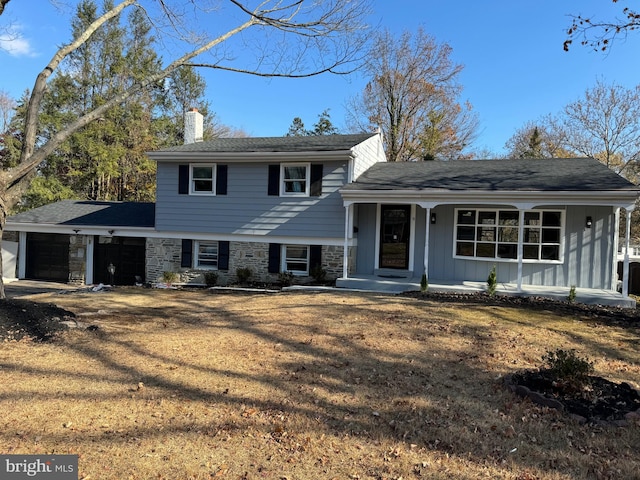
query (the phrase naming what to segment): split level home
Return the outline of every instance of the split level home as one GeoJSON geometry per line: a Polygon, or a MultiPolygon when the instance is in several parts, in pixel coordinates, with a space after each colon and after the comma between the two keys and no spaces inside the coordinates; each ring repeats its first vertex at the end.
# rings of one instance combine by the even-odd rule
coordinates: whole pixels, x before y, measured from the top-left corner
{"type": "Polygon", "coordinates": [[[277,282],[284,271],[293,275],[294,283],[310,283],[320,271],[340,287],[376,289],[390,283],[404,290],[417,289],[424,275],[433,289],[484,283],[494,265],[499,283],[518,293],[575,289],[613,295],[622,304],[634,303],[628,296],[628,255],[619,276],[617,259],[621,210],[626,215],[627,227],[639,192],[637,187],[592,158],[405,162],[386,162],[380,133],[342,135],[202,140],[202,116],[194,110],[187,113],[185,144],[147,154],[157,162],[157,195],[155,204],[81,201],[63,201],[8,217],[4,241],[17,246],[16,277],[75,282],[128,284],[159,281],[165,271],[179,273],[181,283],[204,284],[206,272],[216,272],[218,285],[235,283],[238,269],[250,269],[254,281],[277,282]]]}

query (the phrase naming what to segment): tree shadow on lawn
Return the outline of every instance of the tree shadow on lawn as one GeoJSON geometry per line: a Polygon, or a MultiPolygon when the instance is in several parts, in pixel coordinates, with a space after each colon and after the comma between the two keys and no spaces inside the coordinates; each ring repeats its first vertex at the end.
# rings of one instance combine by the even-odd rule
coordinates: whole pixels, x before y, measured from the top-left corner
{"type": "MultiPolygon", "coordinates": [[[[196,422],[204,431],[241,430],[251,424],[265,435],[278,435],[279,423],[291,421],[294,435],[304,436],[304,428],[313,428],[329,435],[354,437],[368,443],[384,439],[507,469],[511,463],[542,472],[552,472],[561,467],[560,459],[572,454],[572,449],[560,436],[552,452],[534,443],[522,449],[522,441],[540,434],[538,428],[517,418],[536,408],[526,404],[515,408],[513,397],[499,386],[491,355],[497,340],[486,335],[485,327],[468,325],[462,327],[447,318],[448,312],[405,315],[389,309],[397,301],[399,312],[407,305],[404,300],[372,296],[370,303],[356,307],[327,302],[317,295],[315,303],[304,305],[304,312],[298,307],[283,307],[280,321],[265,322],[218,304],[207,316],[195,317],[184,313],[189,303],[164,312],[163,318],[183,331],[187,343],[190,335],[201,336],[200,341],[211,339],[211,350],[216,348],[216,338],[237,333],[247,354],[236,363],[212,364],[204,358],[182,359],[142,342],[121,339],[117,333],[104,332],[86,341],[67,342],[66,346],[88,361],[98,363],[112,382],[120,384],[122,398],[186,400],[225,407],[226,412],[241,412],[232,418],[214,421],[194,419],[191,423],[172,425],[162,432],[190,432],[196,422]],[[296,315],[310,315],[318,321],[297,320],[296,315]],[[517,435],[513,425],[520,421],[521,436],[517,435]],[[140,381],[145,389],[132,392],[140,381]],[[258,424],[251,419],[261,415],[262,422],[258,424]],[[521,447],[518,452],[512,451],[515,444],[521,447]]],[[[122,432],[111,441],[126,443],[131,436],[153,437],[160,434],[157,428],[132,428],[130,432],[122,432]]],[[[550,412],[541,422],[541,429],[563,422],[550,412]]],[[[53,371],[45,374],[77,376],[77,372],[53,371]]]]}

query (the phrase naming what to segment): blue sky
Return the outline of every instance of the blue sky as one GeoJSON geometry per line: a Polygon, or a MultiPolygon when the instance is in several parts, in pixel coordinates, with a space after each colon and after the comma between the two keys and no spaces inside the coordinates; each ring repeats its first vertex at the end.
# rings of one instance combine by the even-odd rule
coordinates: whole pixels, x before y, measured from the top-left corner
{"type": "MultiPolygon", "coordinates": [[[[613,3],[609,0],[484,0],[461,0],[446,2],[430,0],[374,0],[370,24],[396,32],[415,31],[421,26],[439,42],[446,42],[453,48],[452,59],[465,66],[460,78],[464,88],[462,99],[470,101],[479,117],[480,129],[475,147],[502,154],[505,143],[518,128],[547,114],[557,113],[563,106],[581,97],[598,79],[630,88],[640,84],[640,65],[637,61],[640,44],[640,32],[616,44],[606,56],[575,44],[567,54],[562,48],[570,13],[611,19],[626,2],[613,3]]],[[[312,127],[322,110],[329,109],[332,121],[338,128],[344,128],[347,101],[362,91],[367,79],[356,73],[347,77],[327,75],[306,79],[265,79],[243,75],[202,70],[208,85],[208,99],[221,122],[244,130],[252,136],[280,136],[285,134],[294,117],[301,117],[307,127],[312,127]]],[[[13,51],[0,51],[0,89],[18,98],[26,88],[31,88],[37,74],[50,59],[57,47],[70,39],[70,17],[56,9],[46,0],[14,0],[9,3],[0,25],[12,20],[21,42],[12,44],[13,51]]]]}

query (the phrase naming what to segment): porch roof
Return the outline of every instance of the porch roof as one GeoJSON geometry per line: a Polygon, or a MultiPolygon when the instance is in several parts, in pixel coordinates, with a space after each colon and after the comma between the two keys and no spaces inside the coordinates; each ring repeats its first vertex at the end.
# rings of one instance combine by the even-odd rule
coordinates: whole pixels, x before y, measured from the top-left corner
{"type": "Polygon", "coordinates": [[[555,159],[521,159],[457,161],[392,162],[374,164],[354,182],[343,187],[340,191],[346,204],[350,201],[363,201],[383,198],[389,201],[421,201],[435,204],[448,202],[511,203],[548,204],[591,203],[631,207],[640,193],[640,189],[635,185],[594,159],[585,158],[555,159]]]}
{"type": "Polygon", "coordinates": [[[638,191],[638,187],[622,177],[595,159],[587,158],[577,158],[563,159],[520,159],[457,161],[393,162],[375,164],[359,177],[357,181],[344,187],[343,191],[360,190],[424,190],[429,189],[501,191],[578,191],[629,190],[638,191]]]}

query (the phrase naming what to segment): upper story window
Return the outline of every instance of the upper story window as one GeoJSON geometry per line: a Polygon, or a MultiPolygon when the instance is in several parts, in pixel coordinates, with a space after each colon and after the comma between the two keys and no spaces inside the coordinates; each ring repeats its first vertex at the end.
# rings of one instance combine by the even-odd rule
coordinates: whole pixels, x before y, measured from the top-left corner
{"type": "Polygon", "coordinates": [[[216,164],[200,164],[198,165],[190,165],[190,194],[214,195],[216,182],[215,180],[216,168],[216,164]]]}
{"type": "Polygon", "coordinates": [[[310,164],[281,164],[281,188],[280,192],[282,196],[309,196],[310,176],[310,164]]]}
{"type": "MultiPolygon", "coordinates": [[[[454,256],[458,257],[494,260],[518,260],[518,246],[520,227],[520,213],[516,210],[462,209],[456,209],[456,216],[454,246],[454,256]]],[[[538,261],[561,261],[562,235],[564,218],[561,211],[551,211],[533,210],[524,212],[524,223],[522,227],[523,260],[531,262],[538,261]]]]}

